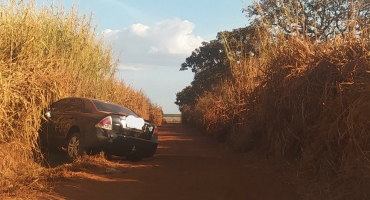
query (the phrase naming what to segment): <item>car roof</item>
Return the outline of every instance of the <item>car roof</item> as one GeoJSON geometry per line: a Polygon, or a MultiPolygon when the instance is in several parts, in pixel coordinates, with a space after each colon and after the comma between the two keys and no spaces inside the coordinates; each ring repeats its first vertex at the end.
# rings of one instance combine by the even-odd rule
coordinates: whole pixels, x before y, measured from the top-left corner
{"type": "Polygon", "coordinates": [[[66,98],[62,98],[54,102],[62,101],[60,100],[73,99],[80,99],[87,100],[94,104],[93,101],[93,100],[102,102],[112,104],[126,108],[130,109],[131,111],[131,109],[125,106],[115,103],[105,100],[91,98],[85,97],[64,97],[66,98]]]}
{"type": "Polygon", "coordinates": [[[57,100],[59,101],[67,99],[81,99],[85,101],[85,102],[88,101],[93,105],[90,106],[93,106],[96,111],[101,112],[105,112],[101,110],[100,110],[97,108],[95,103],[94,102],[94,101],[98,101],[102,103],[105,103],[121,107],[127,109],[137,116],[140,116],[137,113],[129,108],[122,105],[107,101],[106,101],[99,99],[90,98],[84,97],[68,97],[64,98],[57,100]]]}
{"type": "MultiPolygon", "coordinates": [[[[95,100],[108,103],[114,104],[116,103],[114,103],[107,101],[103,101],[105,100],[91,98],[85,97],[64,97],[66,98],[62,98],[58,100],[56,101],[58,101],[66,99],[73,99],[73,98],[78,99],[91,100],[89,101],[95,100]]],[[[119,105],[119,104],[115,104],[117,105],[119,105]]],[[[120,106],[122,106],[121,104],[120,106]]]]}

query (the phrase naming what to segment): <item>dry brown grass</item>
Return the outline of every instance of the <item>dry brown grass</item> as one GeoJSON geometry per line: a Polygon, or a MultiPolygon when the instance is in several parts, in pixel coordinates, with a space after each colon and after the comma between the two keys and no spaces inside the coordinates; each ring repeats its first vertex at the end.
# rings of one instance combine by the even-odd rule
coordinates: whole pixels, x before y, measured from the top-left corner
{"type": "Polygon", "coordinates": [[[267,155],[272,155],[297,166],[299,180],[309,179],[309,183],[317,186],[309,192],[325,193],[329,198],[358,199],[367,199],[370,195],[368,189],[370,185],[370,143],[369,136],[370,106],[369,102],[370,84],[370,43],[365,36],[359,38],[352,35],[347,35],[343,37],[337,37],[325,43],[318,43],[302,40],[303,37],[277,38],[273,41],[261,43],[264,50],[259,58],[246,58],[239,63],[232,63],[233,79],[226,81],[197,99],[197,103],[194,108],[184,106],[183,115],[190,121],[197,123],[211,134],[215,134],[228,142],[234,150],[243,151],[252,150],[261,150],[267,155]]]}
{"type": "Polygon", "coordinates": [[[162,115],[160,106],[152,105],[148,97],[140,91],[134,90],[115,78],[116,62],[112,62],[111,49],[103,44],[102,38],[97,38],[96,28],[92,26],[91,17],[78,15],[76,10],[72,9],[67,13],[61,5],[57,6],[36,8],[34,1],[9,1],[0,3],[0,93],[1,97],[0,102],[0,189],[1,198],[30,194],[34,191],[45,189],[48,173],[38,163],[41,158],[36,142],[43,109],[51,102],[67,96],[78,96],[104,99],[108,99],[113,102],[130,107],[145,118],[161,123],[162,115]]]}
{"type": "Polygon", "coordinates": [[[326,191],[330,195],[341,195],[347,193],[344,197],[349,198],[354,195],[368,196],[367,190],[362,189],[369,184],[370,177],[368,171],[370,165],[369,158],[368,121],[367,112],[368,106],[367,99],[369,91],[369,80],[368,71],[370,62],[368,57],[369,45],[367,41],[349,36],[323,44],[315,45],[293,38],[286,46],[281,48],[281,56],[272,62],[280,64],[275,64],[271,76],[274,77],[267,85],[262,104],[266,106],[264,114],[268,129],[266,130],[267,150],[290,159],[296,159],[301,169],[311,174],[316,174],[331,183],[326,191]]]}

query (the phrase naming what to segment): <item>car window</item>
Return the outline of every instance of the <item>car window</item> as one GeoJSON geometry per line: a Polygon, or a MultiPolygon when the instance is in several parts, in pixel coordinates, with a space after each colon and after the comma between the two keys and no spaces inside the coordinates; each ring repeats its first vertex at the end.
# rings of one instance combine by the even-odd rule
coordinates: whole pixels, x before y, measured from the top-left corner
{"type": "Polygon", "coordinates": [[[84,109],[85,108],[83,99],[73,98],[69,98],[67,99],[63,99],[58,101],[51,105],[51,109],[53,110],[64,111],[69,111],[82,112],[84,109]]]}
{"type": "Polygon", "coordinates": [[[136,113],[129,109],[121,106],[119,105],[114,104],[107,102],[105,102],[97,100],[92,100],[92,101],[96,107],[98,111],[100,111],[111,112],[128,116],[128,115],[132,115],[136,117],[139,117],[136,113]]]}

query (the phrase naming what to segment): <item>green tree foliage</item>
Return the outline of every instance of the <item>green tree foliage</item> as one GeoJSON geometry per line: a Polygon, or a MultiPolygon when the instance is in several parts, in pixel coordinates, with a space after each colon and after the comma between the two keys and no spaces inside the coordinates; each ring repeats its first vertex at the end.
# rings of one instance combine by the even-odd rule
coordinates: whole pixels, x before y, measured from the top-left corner
{"type": "Polygon", "coordinates": [[[351,1],[349,0],[281,0],[261,0],[244,9],[244,10],[250,18],[254,19],[253,23],[257,25],[261,23],[268,26],[272,25],[277,30],[289,35],[303,35],[307,37],[322,41],[325,41],[334,36],[339,34],[342,36],[350,32],[357,34],[358,35],[363,33],[359,30],[363,30],[370,21],[370,1],[366,0],[351,1]]]}
{"type": "Polygon", "coordinates": [[[254,56],[258,55],[258,46],[255,37],[255,31],[257,30],[252,27],[237,28],[230,32],[228,31],[218,32],[216,39],[209,42],[203,42],[201,47],[197,48],[192,53],[181,66],[180,71],[191,69],[194,74],[194,78],[190,86],[177,93],[176,101],[175,104],[179,106],[181,111],[182,105],[194,105],[196,101],[196,97],[204,94],[204,92],[209,91],[215,86],[224,80],[231,78],[230,73],[230,61],[238,61],[241,56],[254,56]],[[226,50],[226,48],[230,49],[226,50]],[[229,50],[233,49],[233,51],[229,50]]]}
{"type": "Polygon", "coordinates": [[[186,70],[190,68],[194,74],[194,79],[192,83],[192,88],[196,94],[201,95],[205,91],[210,89],[214,85],[218,83],[222,78],[227,77],[229,73],[228,66],[228,62],[227,55],[226,56],[222,42],[222,38],[218,38],[217,40],[213,40],[209,42],[203,42],[201,47],[198,48],[194,51],[192,53],[181,66],[180,70],[186,70]]]}
{"type": "Polygon", "coordinates": [[[193,86],[188,86],[181,91],[176,94],[176,100],[175,104],[179,106],[179,109],[181,112],[184,105],[189,105],[193,106],[195,102],[194,101],[196,98],[196,94],[192,87],[193,86]]]}

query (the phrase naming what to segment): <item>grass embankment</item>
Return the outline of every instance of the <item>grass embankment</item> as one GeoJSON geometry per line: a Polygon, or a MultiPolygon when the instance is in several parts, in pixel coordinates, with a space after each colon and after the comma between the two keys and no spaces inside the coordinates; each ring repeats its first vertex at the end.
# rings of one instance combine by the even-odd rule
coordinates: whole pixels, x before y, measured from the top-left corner
{"type": "MultiPolygon", "coordinates": [[[[262,53],[257,57],[242,57],[239,61],[231,63],[232,78],[223,82],[212,90],[199,97],[194,107],[184,106],[182,112],[184,118],[196,123],[210,134],[216,135],[220,139],[226,140],[235,151],[261,150],[265,155],[271,155],[293,164],[298,168],[297,178],[312,178],[311,183],[315,183],[317,187],[311,192],[321,192],[333,197],[341,197],[345,199],[368,198],[370,194],[368,189],[370,185],[370,142],[369,138],[370,104],[370,47],[369,36],[364,32],[361,37],[349,34],[345,36],[338,36],[326,42],[311,42],[302,36],[290,37],[287,41],[286,36],[271,41],[267,31],[265,36],[262,31],[260,36],[262,53]]],[[[236,52],[227,48],[227,41],[225,50],[236,52]]]]}
{"type": "Polygon", "coordinates": [[[0,4],[0,136],[0,195],[29,195],[31,189],[42,189],[46,187],[46,181],[49,172],[33,160],[38,151],[36,141],[41,118],[41,110],[46,107],[49,103],[61,98],[69,96],[78,96],[105,99],[131,108],[146,119],[150,119],[161,125],[162,113],[161,107],[152,104],[148,98],[140,91],[136,91],[124,84],[124,82],[115,78],[116,62],[112,62],[112,53],[110,48],[105,46],[102,39],[97,39],[96,29],[92,25],[91,17],[85,15],[79,16],[76,10],[72,9],[67,13],[61,6],[37,8],[32,0],[28,5],[23,1],[11,1],[0,4]]]}

